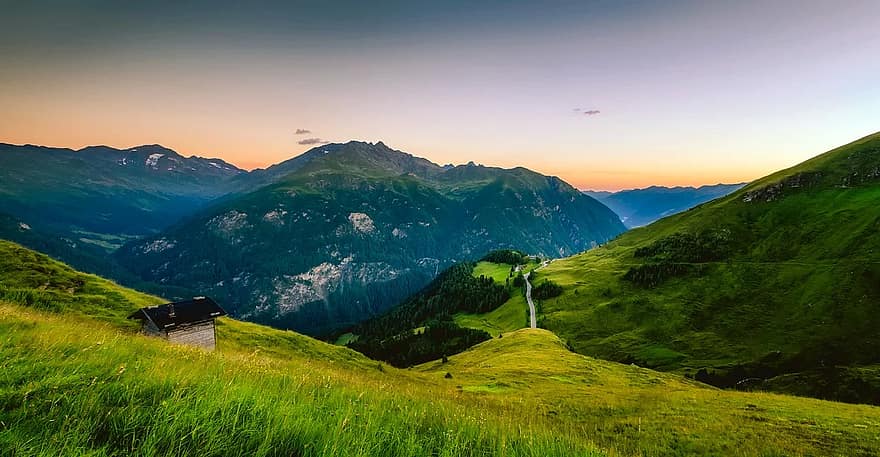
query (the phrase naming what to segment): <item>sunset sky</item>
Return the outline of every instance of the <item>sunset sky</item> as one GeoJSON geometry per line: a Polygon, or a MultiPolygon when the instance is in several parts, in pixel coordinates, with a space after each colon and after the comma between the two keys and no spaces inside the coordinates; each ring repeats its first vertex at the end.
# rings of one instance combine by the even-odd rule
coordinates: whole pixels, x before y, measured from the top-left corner
{"type": "Polygon", "coordinates": [[[245,168],[262,167],[291,157],[311,148],[302,141],[378,141],[442,164],[474,162],[507,167],[519,165],[561,177],[579,188],[614,189],[660,185],[693,185],[751,180],[880,129],[880,1],[560,1],[551,6],[525,1],[447,2],[240,2],[244,7],[222,2],[0,1],[0,142],[72,147],[100,144],[122,147],[158,142],[183,154],[219,157],[245,168]]]}

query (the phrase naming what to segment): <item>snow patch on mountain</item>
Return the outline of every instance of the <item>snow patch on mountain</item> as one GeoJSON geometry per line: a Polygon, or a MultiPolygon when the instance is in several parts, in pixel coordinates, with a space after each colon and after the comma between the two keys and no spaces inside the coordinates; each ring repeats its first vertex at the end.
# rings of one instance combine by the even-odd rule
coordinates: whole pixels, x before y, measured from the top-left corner
{"type": "Polygon", "coordinates": [[[177,244],[175,242],[166,238],[160,238],[142,246],[141,251],[146,254],[155,252],[156,253],[162,252],[166,250],[174,248],[177,244]]]}
{"type": "Polygon", "coordinates": [[[154,153],[149,155],[145,161],[146,166],[154,169],[158,169],[158,162],[165,154],[158,153],[154,153]]]}
{"type": "Polygon", "coordinates": [[[289,213],[286,210],[276,209],[265,214],[262,219],[267,222],[279,225],[284,225],[283,217],[289,213]]]}
{"type": "Polygon", "coordinates": [[[232,210],[221,215],[216,216],[208,221],[207,227],[220,236],[235,244],[242,241],[243,237],[238,233],[243,230],[252,227],[247,221],[247,213],[232,210]]]}
{"type": "Polygon", "coordinates": [[[355,212],[349,214],[348,219],[354,228],[356,230],[362,233],[371,233],[375,231],[375,226],[373,221],[368,215],[364,213],[355,212]]]}

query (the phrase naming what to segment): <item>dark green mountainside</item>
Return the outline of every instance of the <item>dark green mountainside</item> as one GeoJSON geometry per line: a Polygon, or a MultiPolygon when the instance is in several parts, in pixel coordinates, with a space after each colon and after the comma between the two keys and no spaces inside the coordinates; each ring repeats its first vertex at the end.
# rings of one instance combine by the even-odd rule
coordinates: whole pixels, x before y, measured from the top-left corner
{"type": "Polygon", "coordinates": [[[682,371],[714,385],[767,388],[847,401],[880,403],[880,378],[873,366],[880,363],[880,206],[880,134],[874,134],[757,181],[731,195],[627,233],[603,247],[556,262],[537,273],[536,282],[547,277],[566,288],[563,296],[543,302],[545,326],[570,341],[580,353],[667,370],[682,371]]]}
{"type": "Polygon", "coordinates": [[[381,312],[422,287],[444,268],[458,260],[476,259],[492,249],[514,247],[552,256],[569,255],[608,241],[626,229],[613,212],[557,178],[544,176],[522,168],[508,170],[472,165],[445,168],[379,144],[352,142],[317,147],[289,167],[296,170],[274,183],[253,192],[229,198],[158,235],[127,245],[116,254],[119,262],[145,279],[163,284],[192,288],[220,299],[236,316],[281,327],[316,333],[354,323],[381,312]]]}
{"type": "Polygon", "coordinates": [[[247,173],[219,159],[187,158],[159,145],[146,145],[122,150],[103,146],[88,147],[80,150],[34,146],[19,146],[0,143],[0,212],[12,215],[34,227],[112,250],[133,237],[156,233],[217,198],[230,192],[233,180],[247,173]]]}

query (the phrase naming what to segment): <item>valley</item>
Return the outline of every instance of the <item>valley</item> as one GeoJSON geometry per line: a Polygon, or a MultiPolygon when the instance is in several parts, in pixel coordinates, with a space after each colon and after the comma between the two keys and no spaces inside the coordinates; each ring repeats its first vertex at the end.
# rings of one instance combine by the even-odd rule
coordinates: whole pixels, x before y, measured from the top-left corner
{"type": "Polygon", "coordinates": [[[39,249],[84,270],[110,277],[130,286],[175,299],[204,294],[212,296],[238,318],[317,335],[327,334],[381,313],[423,287],[441,271],[456,262],[476,259],[492,249],[517,247],[552,256],[572,254],[607,241],[626,229],[612,211],[559,179],[520,168],[504,169],[479,165],[441,166],[379,143],[352,142],[320,146],[268,168],[247,172],[217,159],[187,158],[158,145],[127,148],[91,147],[80,150],[8,145],[0,146],[0,162],[6,174],[0,185],[0,209],[11,212],[0,227],[5,238],[39,249]],[[71,209],[71,213],[48,211],[56,206],[71,209]],[[36,160],[46,163],[39,170],[29,166],[36,160]]]}
{"type": "Polygon", "coordinates": [[[272,455],[282,452],[303,455],[408,455],[430,453],[441,455],[534,455],[559,456],[720,454],[757,455],[874,455],[878,450],[875,429],[880,421],[878,408],[771,394],[722,391],[676,375],[589,358],[568,351],[558,337],[543,329],[521,329],[492,339],[448,359],[401,370],[368,359],[355,352],[295,334],[223,317],[218,324],[218,351],[211,353],[137,335],[135,324],[123,318],[134,308],[160,300],[81,273],[9,242],[0,242],[3,273],[0,277],[0,346],[5,374],[0,380],[3,427],[0,431],[0,450],[17,454],[118,453],[272,455]]]}
{"type": "MultiPolygon", "coordinates": [[[[87,450],[106,454],[138,452],[191,454],[196,449],[214,449],[226,455],[274,455],[279,449],[307,455],[360,455],[355,448],[382,455],[536,455],[670,455],[693,454],[872,455],[879,451],[875,430],[880,419],[877,407],[806,398],[816,397],[853,403],[875,403],[877,362],[872,359],[869,306],[873,299],[873,214],[856,210],[875,200],[876,134],[754,183],[733,194],[625,234],[574,256],[553,259],[510,249],[491,250],[476,261],[452,262],[422,289],[375,317],[337,330],[335,346],[293,332],[221,317],[214,354],[138,335],[136,324],[124,318],[135,308],[165,301],[74,270],[45,256],[6,241],[0,243],[0,321],[5,377],[1,384],[5,427],[0,433],[0,448],[24,455],[36,452],[29,442],[62,455],[87,450]],[[843,311],[822,303],[826,284],[847,284],[827,300],[839,300],[842,293],[862,293],[843,311]],[[796,290],[796,284],[811,284],[802,304],[772,293],[773,288],[796,290]],[[804,243],[801,250],[782,251],[775,230],[804,243]],[[266,434],[240,420],[242,414],[271,427],[266,434]],[[845,320],[846,334],[837,333],[823,319],[845,320]],[[713,315],[694,307],[694,294],[701,294],[713,315]],[[37,426],[59,412],[69,419],[46,427],[37,426]],[[147,441],[136,440],[133,432],[150,429],[147,441]],[[773,337],[775,329],[785,329],[785,345],[773,337]],[[183,431],[186,438],[169,441],[162,437],[183,431]],[[224,439],[224,430],[235,430],[235,439],[224,439]],[[59,440],[73,431],[81,439],[59,440]],[[108,417],[110,422],[90,421],[87,417],[108,417]],[[807,217],[816,228],[803,232],[807,217]]],[[[207,220],[218,240],[207,253],[266,237],[253,232],[250,206],[231,206],[225,197],[207,220]]],[[[10,216],[4,230],[64,255],[86,255],[10,216]]],[[[172,228],[164,234],[127,244],[147,253],[173,252],[189,229],[172,228]]],[[[362,241],[391,225],[364,212],[339,216],[362,241]]],[[[314,177],[339,179],[321,166],[306,178],[270,186],[272,194],[308,193],[314,177]]],[[[444,194],[413,181],[407,189],[440,198],[444,194]]],[[[334,266],[312,271],[315,280],[335,277],[334,266]]],[[[263,193],[241,200],[253,204],[267,201],[263,193]]],[[[357,181],[379,183],[361,175],[357,181]]]]}
{"type": "Polygon", "coordinates": [[[697,187],[674,187],[652,186],[647,188],[626,190],[615,192],[607,192],[585,191],[585,194],[590,195],[613,210],[621,219],[628,228],[635,228],[645,226],[662,218],[682,212],[706,202],[725,196],[745,186],[747,182],[737,184],[726,184],[708,185],[697,187]]]}
{"type": "Polygon", "coordinates": [[[51,0],[3,2],[0,23],[0,457],[878,457],[880,452],[880,43],[880,2],[867,0],[811,1],[387,1],[149,2],[51,0]]]}

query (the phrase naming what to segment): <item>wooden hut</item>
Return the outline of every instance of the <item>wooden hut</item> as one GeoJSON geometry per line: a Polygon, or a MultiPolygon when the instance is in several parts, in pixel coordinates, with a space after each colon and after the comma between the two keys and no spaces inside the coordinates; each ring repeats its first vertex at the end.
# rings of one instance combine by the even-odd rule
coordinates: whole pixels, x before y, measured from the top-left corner
{"type": "Polygon", "coordinates": [[[163,338],[171,342],[196,346],[211,350],[215,349],[216,341],[215,318],[228,315],[219,305],[210,298],[195,296],[192,300],[172,303],[143,308],[130,315],[128,319],[136,319],[142,321],[142,331],[146,334],[163,338]]]}

